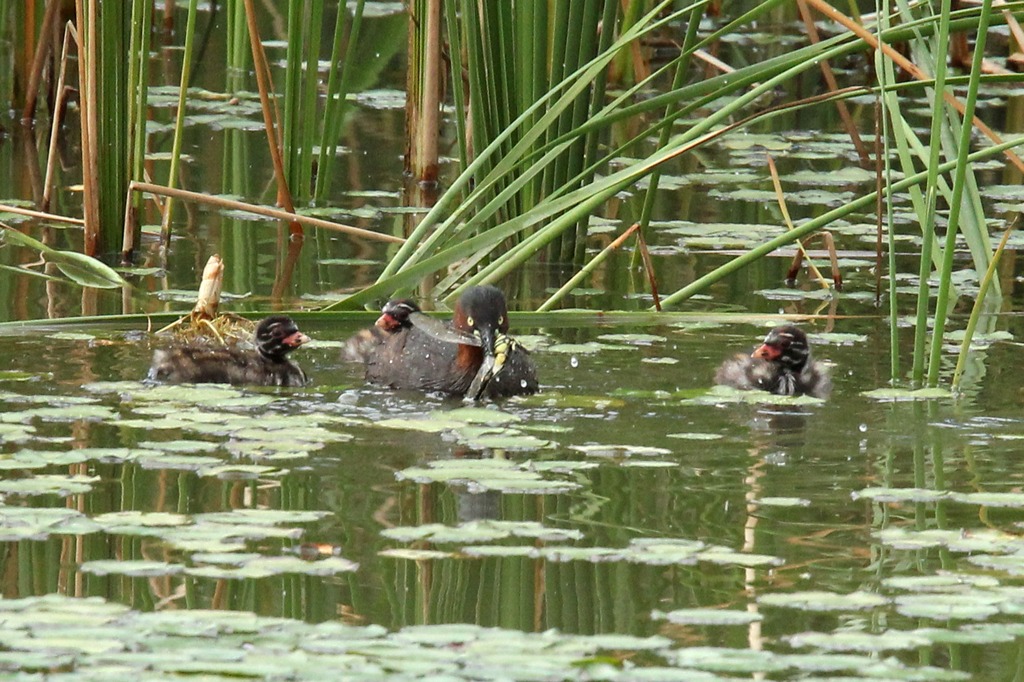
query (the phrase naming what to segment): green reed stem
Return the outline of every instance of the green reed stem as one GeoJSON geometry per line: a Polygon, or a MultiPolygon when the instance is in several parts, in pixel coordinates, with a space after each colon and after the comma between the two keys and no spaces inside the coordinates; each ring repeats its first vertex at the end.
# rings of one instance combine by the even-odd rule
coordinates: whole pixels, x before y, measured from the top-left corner
{"type": "Polygon", "coordinates": [[[130,6],[126,3],[103,4],[99,17],[99,80],[97,89],[99,112],[97,123],[99,157],[97,161],[99,172],[99,245],[101,251],[111,250],[121,237],[127,193],[132,146],[129,132],[132,128],[128,85],[129,13],[130,6]]]}
{"type": "Polygon", "coordinates": [[[951,0],[942,0],[938,31],[932,52],[935,69],[935,83],[931,98],[933,105],[929,141],[928,176],[925,195],[925,219],[922,225],[922,250],[920,256],[919,278],[912,372],[912,381],[919,385],[924,378],[925,346],[927,335],[927,316],[930,294],[928,279],[931,271],[932,247],[935,240],[935,221],[937,209],[938,185],[938,165],[941,157],[943,124],[947,107],[944,100],[946,73],[946,48],[949,38],[949,15],[951,8],[951,0]]]}
{"type": "Polygon", "coordinates": [[[964,338],[962,342],[951,384],[951,390],[955,393],[959,391],[961,377],[966,360],[987,293],[994,278],[998,263],[1014,227],[1010,226],[1004,233],[995,251],[983,278],[965,330],[964,338]]]}
{"type": "MultiPolygon", "coordinates": [[[[886,85],[895,81],[893,63],[882,48],[875,51],[875,64],[879,85],[882,92],[878,97],[879,106],[881,113],[881,121],[876,123],[876,130],[881,130],[883,152],[881,161],[884,165],[884,183],[891,183],[892,169],[890,147],[890,134],[896,134],[896,126],[892,124],[893,111],[899,115],[898,100],[894,92],[890,94],[886,85]],[[893,101],[890,107],[890,96],[893,101]]],[[[893,217],[894,213],[892,193],[885,195],[885,213],[887,238],[888,282],[890,329],[890,380],[896,382],[900,374],[899,349],[899,313],[897,283],[896,247],[893,217]]],[[[876,14],[879,18],[879,42],[881,47],[885,44],[884,37],[891,24],[888,11],[881,1],[875,0],[876,14]]],[[[897,144],[901,151],[905,146],[900,128],[897,144]]],[[[876,158],[876,165],[880,161],[876,158]]]]}
{"type": "MultiPolygon", "coordinates": [[[[186,23],[185,40],[182,62],[175,127],[167,186],[171,188],[176,187],[178,175],[183,138],[187,93],[192,60],[196,18],[198,7],[198,0],[190,0],[186,23]]],[[[170,237],[170,224],[172,216],[174,203],[172,198],[168,197],[165,203],[165,208],[161,228],[161,242],[165,247],[169,245],[170,237]]]]}
{"type": "MultiPolygon", "coordinates": [[[[145,157],[147,143],[146,132],[148,97],[150,39],[152,19],[151,3],[146,0],[133,0],[131,22],[132,29],[129,49],[128,100],[129,109],[128,116],[129,123],[132,127],[131,148],[131,171],[129,176],[131,180],[143,180],[145,157]]],[[[142,196],[136,196],[131,200],[137,208],[142,206],[142,196]]]]}
{"type": "Polygon", "coordinates": [[[323,127],[316,125],[319,96],[318,82],[319,60],[324,3],[320,0],[313,0],[310,4],[308,12],[306,36],[307,42],[304,52],[304,69],[300,108],[301,112],[300,127],[298,138],[298,185],[291,185],[301,198],[309,199],[313,189],[313,149],[317,139],[317,131],[323,127]]]}
{"type": "Polygon", "coordinates": [[[956,237],[960,227],[960,215],[966,176],[969,166],[967,161],[970,148],[970,140],[973,129],[973,120],[982,70],[987,32],[991,14],[991,0],[983,0],[979,21],[973,59],[959,141],[954,176],[953,189],[937,299],[927,383],[930,388],[938,385],[943,339],[948,310],[956,237]]]}
{"type": "Polygon", "coordinates": [[[288,3],[287,45],[286,52],[284,93],[282,101],[281,142],[286,180],[293,197],[297,195],[301,197],[301,189],[297,185],[297,144],[300,98],[299,94],[301,78],[303,35],[304,28],[302,19],[304,0],[294,0],[288,3]]]}
{"type": "Polygon", "coordinates": [[[347,108],[347,96],[352,74],[355,70],[355,55],[362,22],[365,0],[357,0],[349,30],[343,60],[341,54],[342,48],[346,41],[344,35],[345,17],[345,9],[343,5],[339,5],[332,48],[331,63],[326,94],[326,101],[316,178],[315,197],[318,201],[324,200],[330,190],[334,171],[337,165],[336,154],[339,140],[342,134],[344,118],[347,108]]]}
{"type": "MultiPolygon", "coordinates": [[[[680,54],[676,61],[675,70],[671,89],[676,90],[682,87],[689,70],[693,49],[697,39],[700,20],[707,3],[697,3],[693,8],[687,22],[687,29],[680,54]]],[[[648,188],[645,194],[639,222],[641,233],[647,233],[657,194],[661,173],[659,169],[655,169],[650,175],[648,188]]],[[[671,135],[671,126],[663,126],[659,134],[658,143],[659,149],[668,145],[671,135]]],[[[667,120],[672,120],[680,105],[674,102],[667,105],[663,117],[667,120]]],[[[639,249],[633,251],[631,266],[637,266],[640,255],[639,249]]]]}
{"type": "Polygon", "coordinates": [[[466,168],[469,164],[469,155],[468,134],[465,114],[466,110],[465,93],[462,75],[464,70],[462,58],[463,52],[463,38],[461,26],[470,22],[459,21],[457,0],[445,0],[444,11],[446,22],[451,74],[450,87],[454,103],[456,134],[459,153],[460,168],[466,168]]]}

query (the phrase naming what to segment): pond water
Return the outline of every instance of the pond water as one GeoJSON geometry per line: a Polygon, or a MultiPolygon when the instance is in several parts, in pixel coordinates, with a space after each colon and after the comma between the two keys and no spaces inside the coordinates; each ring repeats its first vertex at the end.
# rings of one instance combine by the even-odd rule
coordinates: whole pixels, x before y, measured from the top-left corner
{"type": "MultiPolygon", "coordinates": [[[[315,342],[295,355],[314,382],[301,390],[155,386],[142,383],[155,343],[142,320],[96,325],[4,325],[0,333],[0,671],[109,679],[167,676],[337,678],[720,679],[1018,679],[1024,658],[1024,511],[1020,361],[1020,269],[1011,251],[1003,261],[1003,314],[988,317],[967,368],[962,397],[889,388],[889,328],[875,303],[872,217],[838,233],[846,286],[842,293],[824,294],[813,284],[784,288],[785,255],[750,266],[687,304],[687,311],[643,327],[558,321],[532,328],[527,316],[513,316],[513,332],[532,349],[543,387],[539,395],[483,406],[366,386],[360,369],[339,359],[342,341],[374,318],[297,317],[315,342]],[[834,392],[827,402],[710,390],[715,368],[728,354],[751,351],[782,313],[823,315],[807,321],[815,356],[832,365],[834,392]]],[[[39,320],[88,313],[163,312],[185,308],[206,257],[217,251],[227,258],[226,306],[234,310],[309,309],[372,280],[388,255],[384,247],[310,232],[289,272],[279,227],[201,209],[188,217],[164,270],[136,272],[131,292],[98,292],[3,271],[0,320],[39,320]]],[[[801,218],[874,182],[848,170],[853,151],[840,135],[803,132],[790,120],[695,162],[683,159],[663,187],[652,244],[662,290],[674,290],[782,229],[766,183],[764,152],[769,147],[794,179],[791,210],[801,218]]],[[[351,124],[348,184],[338,192],[337,217],[373,229],[398,232],[407,218],[400,191],[401,113],[366,98],[351,124]]],[[[588,309],[640,309],[650,304],[623,254],[615,256],[566,303],[588,309]]],[[[563,279],[565,268],[549,265],[502,282],[514,308],[532,309],[563,279]]],[[[1015,213],[1020,190],[1000,162],[979,170],[998,217],[1015,213]]],[[[591,248],[610,241],[603,228],[632,222],[611,210],[592,226],[591,248]]],[[[202,145],[210,129],[195,126],[192,151],[218,169],[223,157],[202,145]]],[[[390,63],[366,89],[394,91],[402,70],[390,63]]],[[[31,254],[8,246],[0,251],[5,266],[26,263],[31,254]]],[[[20,160],[9,143],[0,145],[9,179],[20,160]]],[[[913,230],[908,228],[901,260],[913,264],[913,230]]],[[[262,141],[258,130],[248,139],[256,169],[262,141]]],[[[902,330],[903,362],[908,363],[912,330],[902,330]]],[[[0,182],[0,197],[19,197],[18,187],[0,182]]],[[[65,231],[50,228],[57,243],[75,241],[65,231]]],[[[961,284],[971,294],[977,278],[967,271],[961,284]]],[[[957,348],[946,353],[947,383],[957,348]]],[[[143,265],[162,266],[153,248],[143,265]]],[[[916,288],[907,277],[907,312],[916,288]]]]}

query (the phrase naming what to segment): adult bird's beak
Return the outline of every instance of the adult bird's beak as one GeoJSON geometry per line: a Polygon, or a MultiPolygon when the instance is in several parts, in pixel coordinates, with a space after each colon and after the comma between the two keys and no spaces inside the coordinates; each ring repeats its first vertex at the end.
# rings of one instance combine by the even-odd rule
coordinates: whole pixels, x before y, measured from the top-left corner
{"type": "Polygon", "coordinates": [[[485,356],[494,356],[495,352],[496,331],[494,327],[488,325],[477,329],[477,331],[481,340],[481,345],[485,356]]]}

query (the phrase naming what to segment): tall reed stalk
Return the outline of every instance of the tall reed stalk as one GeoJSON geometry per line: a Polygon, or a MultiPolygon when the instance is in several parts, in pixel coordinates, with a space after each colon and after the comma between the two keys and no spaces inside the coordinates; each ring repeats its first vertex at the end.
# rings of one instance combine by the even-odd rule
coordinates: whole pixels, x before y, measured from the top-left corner
{"type": "Polygon", "coordinates": [[[319,153],[316,166],[315,198],[319,201],[325,201],[331,188],[335,169],[337,165],[336,154],[342,132],[347,103],[346,99],[355,69],[355,56],[362,23],[365,0],[356,0],[353,16],[346,36],[344,29],[346,25],[344,6],[339,6],[333,39],[325,100],[323,122],[319,144],[319,153]]]}
{"type": "MultiPolygon", "coordinates": [[[[149,58],[152,23],[152,6],[147,0],[131,0],[130,42],[128,54],[128,75],[127,79],[129,140],[130,158],[130,179],[140,181],[144,179],[147,143],[146,128],[148,106],[149,58]]],[[[127,198],[122,245],[122,260],[127,263],[131,262],[139,232],[139,215],[142,209],[142,195],[136,194],[127,198]]]]}
{"type": "MultiPolygon", "coordinates": [[[[179,92],[171,154],[170,167],[168,174],[167,186],[173,188],[177,186],[183,140],[188,88],[191,70],[198,0],[189,0],[188,12],[186,21],[185,38],[185,47],[181,67],[181,74],[179,82],[179,92]]],[[[169,244],[170,236],[170,225],[173,213],[174,202],[172,197],[168,197],[165,204],[161,228],[161,234],[162,242],[165,246],[169,244]]]]}
{"type": "MultiPolygon", "coordinates": [[[[960,223],[964,202],[971,201],[971,197],[965,195],[965,191],[973,190],[977,197],[977,182],[968,182],[968,173],[973,178],[972,165],[966,161],[971,147],[972,122],[976,106],[989,24],[991,18],[992,0],[982,0],[981,9],[965,107],[958,138],[952,151],[957,161],[954,171],[946,236],[940,276],[927,380],[929,386],[937,386],[939,378],[941,354],[948,311],[957,232],[962,232],[970,243],[969,233],[974,233],[983,246],[975,254],[975,269],[979,276],[987,270],[992,257],[984,216],[978,221],[960,223]]],[[[992,291],[998,292],[998,281],[992,291]]],[[[948,14],[948,7],[943,7],[944,14],[948,14]]]]}

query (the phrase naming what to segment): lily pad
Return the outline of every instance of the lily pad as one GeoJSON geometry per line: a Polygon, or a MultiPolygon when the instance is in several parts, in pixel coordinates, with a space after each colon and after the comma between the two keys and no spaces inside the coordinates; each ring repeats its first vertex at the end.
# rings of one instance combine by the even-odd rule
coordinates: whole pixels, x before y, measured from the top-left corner
{"type": "Polygon", "coordinates": [[[670,433],[665,437],[684,440],[705,441],[718,440],[723,438],[723,434],[711,433],[692,432],[690,433],[670,433]]]}
{"type": "Polygon", "coordinates": [[[764,507],[807,507],[811,505],[811,501],[803,498],[789,497],[765,497],[752,500],[753,504],[764,507]]]}
{"type": "Polygon", "coordinates": [[[772,394],[768,392],[751,390],[747,391],[724,386],[714,386],[702,395],[682,400],[681,405],[720,405],[738,403],[784,405],[816,405],[823,404],[825,400],[807,395],[795,396],[784,396],[772,394]]]}
{"type": "Polygon", "coordinates": [[[724,647],[689,647],[672,651],[671,661],[676,665],[723,673],[741,674],[782,672],[791,666],[784,659],[769,651],[761,651],[749,649],[735,649],[724,647]]]}
{"type": "Polygon", "coordinates": [[[951,497],[948,491],[914,488],[898,488],[872,487],[850,493],[853,500],[865,498],[881,502],[898,502],[902,503],[913,502],[934,502],[951,497]]]}
{"type": "Polygon", "coordinates": [[[521,464],[501,459],[484,459],[480,460],[441,460],[429,463],[426,467],[412,467],[399,472],[395,476],[400,480],[411,480],[422,483],[433,482],[461,483],[467,485],[471,491],[482,490],[496,490],[504,492],[515,492],[539,494],[550,494],[564,492],[578,488],[579,484],[574,482],[545,479],[540,472],[531,470],[528,463],[521,464]]]}
{"type": "Polygon", "coordinates": [[[160,561],[106,560],[99,560],[82,563],[79,569],[83,572],[99,575],[122,575],[134,577],[150,577],[174,575],[184,570],[184,566],[160,561]]]}
{"type": "Polygon", "coordinates": [[[631,347],[627,346],[614,346],[610,344],[604,344],[596,342],[587,342],[585,343],[569,343],[553,344],[545,349],[546,352],[552,353],[578,355],[585,354],[592,354],[611,349],[627,349],[631,347]]]}
{"type": "Polygon", "coordinates": [[[248,561],[239,562],[239,565],[230,567],[220,566],[203,566],[186,568],[185,573],[190,576],[218,579],[257,579],[286,574],[298,574],[314,576],[327,576],[357,570],[358,564],[339,557],[330,557],[314,561],[309,561],[293,556],[270,557],[258,556],[248,561]]]}
{"type": "Polygon", "coordinates": [[[664,448],[649,446],[622,444],[586,444],[570,446],[573,449],[579,451],[589,456],[608,457],[653,456],[672,455],[672,451],[664,448]]]}
{"type": "Polygon", "coordinates": [[[922,593],[941,592],[958,592],[971,590],[980,587],[995,587],[999,585],[999,581],[991,576],[966,574],[962,573],[942,573],[934,575],[893,576],[884,580],[883,584],[886,588],[903,590],[922,593]]]}
{"type": "Polygon", "coordinates": [[[983,492],[973,492],[971,493],[954,493],[950,496],[953,501],[985,507],[995,507],[1018,508],[1024,507],[1024,493],[1005,493],[983,492]]]}
{"type": "Polygon", "coordinates": [[[810,632],[791,636],[786,640],[794,647],[813,647],[817,649],[829,651],[855,651],[869,653],[880,653],[885,651],[917,649],[931,644],[927,638],[913,633],[889,630],[879,634],[856,632],[844,632],[822,633],[810,632]]]}
{"type": "Polygon", "coordinates": [[[675,358],[667,357],[654,357],[650,358],[642,358],[641,362],[649,364],[666,365],[673,365],[678,364],[679,360],[675,358]]]}
{"type": "Polygon", "coordinates": [[[99,421],[113,419],[116,414],[113,409],[100,405],[75,405],[66,407],[42,407],[32,408],[21,411],[15,411],[0,413],[0,422],[19,422],[26,423],[34,419],[38,419],[48,422],[62,422],[99,421]]]}
{"type": "Polygon", "coordinates": [[[896,402],[926,400],[951,398],[952,394],[947,389],[939,388],[906,389],[896,388],[880,388],[861,392],[861,395],[875,400],[896,402]]]}
{"type": "Polygon", "coordinates": [[[961,620],[983,620],[998,613],[1001,599],[998,595],[983,595],[977,592],[969,594],[957,594],[899,595],[894,599],[897,612],[909,617],[942,620],[956,619],[961,620]]]}
{"type": "Polygon", "coordinates": [[[454,421],[475,424],[499,425],[520,422],[522,418],[514,414],[494,409],[475,407],[462,407],[451,410],[440,412],[435,412],[433,416],[442,417],[454,421]]]}
{"type": "Polygon", "coordinates": [[[652,612],[652,618],[656,620],[665,620],[674,624],[723,626],[736,625],[746,625],[763,620],[764,616],[757,612],[722,609],[700,608],[674,610],[666,613],[658,611],[652,612]]]}
{"type": "Polygon", "coordinates": [[[457,526],[447,526],[443,524],[430,524],[418,526],[392,528],[381,531],[382,536],[396,540],[407,542],[427,540],[436,543],[473,543],[488,542],[515,537],[533,538],[546,541],[564,541],[583,538],[583,534],[579,530],[548,528],[537,522],[520,522],[483,520],[464,523],[457,526]]]}
{"type": "Polygon", "coordinates": [[[28,496],[52,494],[64,497],[74,494],[79,494],[91,491],[93,483],[100,481],[100,477],[96,476],[76,475],[54,475],[35,475],[27,478],[8,480],[0,480],[0,493],[5,493],[28,496]]]}
{"type": "Polygon", "coordinates": [[[887,605],[890,600],[880,595],[864,592],[857,592],[845,594],[823,591],[806,591],[802,592],[763,594],[758,599],[758,603],[763,606],[769,606],[793,608],[808,611],[837,611],[841,612],[867,610],[887,605]]]}
{"type": "Polygon", "coordinates": [[[612,342],[646,346],[665,342],[667,339],[663,336],[653,334],[632,333],[628,334],[603,334],[596,337],[603,341],[610,341],[612,342]]]}
{"type": "Polygon", "coordinates": [[[404,548],[393,548],[391,549],[381,550],[378,554],[383,557],[416,561],[442,559],[453,557],[453,553],[436,550],[431,550],[404,548]]]}

